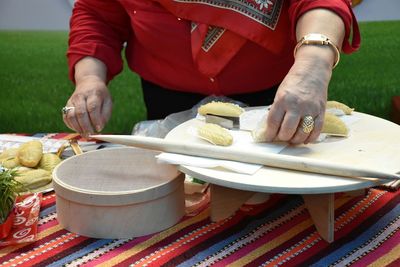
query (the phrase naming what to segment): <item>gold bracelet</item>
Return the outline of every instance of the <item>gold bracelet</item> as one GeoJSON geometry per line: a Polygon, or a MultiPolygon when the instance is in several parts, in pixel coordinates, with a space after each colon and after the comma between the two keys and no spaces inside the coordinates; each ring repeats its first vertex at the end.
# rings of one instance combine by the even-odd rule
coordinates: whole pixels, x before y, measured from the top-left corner
{"type": "Polygon", "coordinates": [[[296,56],[297,50],[303,45],[319,45],[328,46],[332,47],[335,53],[335,61],[332,68],[333,69],[337,66],[340,60],[340,52],[337,46],[326,36],[322,34],[314,33],[310,33],[301,38],[301,39],[297,44],[294,49],[294,56],[296,56]]]}

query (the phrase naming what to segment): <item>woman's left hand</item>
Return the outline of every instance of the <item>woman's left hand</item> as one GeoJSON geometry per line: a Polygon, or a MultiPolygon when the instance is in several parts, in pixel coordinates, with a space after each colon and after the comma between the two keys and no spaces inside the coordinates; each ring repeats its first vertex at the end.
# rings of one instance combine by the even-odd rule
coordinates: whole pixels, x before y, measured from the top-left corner
{"type": "Polygon", "coordinates": [[[332,52],[329,47],[311,46],[303,46],[298,52],[296,56],[296,61],[283,81],[278,89],[274,102],[268,114],[266,140],[271,141],[275,140],[286,141],[295,144],[307,143],[315,141],[318,137],[321,131],[323,125],[327,95],[328,86],[332,73],[332,52]],[[305,116],[312,116],[314,123],[311,133],[304,129],[302,123],[305,116]]]}

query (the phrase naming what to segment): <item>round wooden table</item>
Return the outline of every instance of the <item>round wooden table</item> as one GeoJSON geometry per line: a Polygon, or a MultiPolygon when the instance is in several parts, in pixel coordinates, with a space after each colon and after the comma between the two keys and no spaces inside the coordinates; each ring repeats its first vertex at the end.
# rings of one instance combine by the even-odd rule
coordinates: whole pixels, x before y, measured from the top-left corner
{"type": "MultiPolygon", "coordinates": [[[[216,221],[223,219],[231,215],[248,199],[256,192],[298,194],[302,195],[319,232],[329,242],[333,242],[334,204],[334,193],[347,191],[356,192],[363,192],[364,189],[388,182],[389,180],[369,178],[352,178],[288,170],[264,166],[253,175],[249,175],[233,172],[219,168],[204,168],[181,165],[180,170],[187,174],[210,183],[211,187],[211,218],[216,221]]],[[[280,154],[311,158],[345,164],[361,168],[375,169],[391,173],[400,172],[400,126],[384,119],[357,112],[352,113],[353,122],[350,127],[350,134],[347,138],[339,137],[329,137],[321,142],[312,144],[295,146],[287,146],[280,154]]],[[[192,119],[174,128],[167,136],[166,140],[184,140],[188,142],[200,143],[205,142],[192,134],[188,129],[196,127],[203,122],[196,119],[192,119]]]]}

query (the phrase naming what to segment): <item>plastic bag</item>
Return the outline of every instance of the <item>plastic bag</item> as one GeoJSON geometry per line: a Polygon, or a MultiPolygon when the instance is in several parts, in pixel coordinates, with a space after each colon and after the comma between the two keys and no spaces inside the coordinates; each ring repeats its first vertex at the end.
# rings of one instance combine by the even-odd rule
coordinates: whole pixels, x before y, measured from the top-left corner
{"type": "Polygon", "coordinates": [[[228,97],[223,96],[219,96],[211,95],[213,96],[208,96],[203,99],[189,110],[182,111],[177,113],[169,114],[165,119],[161,120],[152,120],[142,121],[134,125],[134,127],[132,131],[132,135],[136,135],[154,137],[163,138],[167,135],[169,131],[188,120],[195,118],[197,114],[198,107],[213,101],[217,101],[228,102],[236,104],[242,107],[247,107],[244,103],[232,99],[228,97]]]}

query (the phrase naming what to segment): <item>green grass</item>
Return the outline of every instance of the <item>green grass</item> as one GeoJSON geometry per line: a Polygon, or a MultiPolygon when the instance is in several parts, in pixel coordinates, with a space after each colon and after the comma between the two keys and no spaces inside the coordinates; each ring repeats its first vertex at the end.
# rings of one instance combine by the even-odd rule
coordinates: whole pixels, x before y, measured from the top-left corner
{"type": "MultiPolygon", "coordinates": [[[[70,131],[64,126],[60,111],[73,91],[74,87],[67,77],[67,66],[65,54],[67,47],[67,32],[36,32],[0,31],[0,133],[21,132],[29,133],[40,132],[61,132],[70,131]]],[[[392,95],[400,95],[400,73],[397,66],[400,61],[400,35],[394,33],[400,32],[400,20],[390,22],[376,22],[360,23],[363,41],[360,51],[350,56],[343,56],[340,65],[335,69],[329,91],[329,98],[346,103],[360,111],[388,119],[390,110],[390,103],[392,95]]],[[[111,82],[110,87],[114,102],[114,109],[112,117],[104,132],[121,133],[130,133],[133,126],[136,122],[145,119],[145,110],[140,89],[138,77],[125,67],[124,72],[111,82]]]]}
{"type": "MultiPolygon", "coordinates": [[[[0,79],[0,133],[15,132],[33,133],[38,132],[67,132],[71,131],[62,122],[61,109],[65,104],[74,89],[73,83],[69,81],[65,54],[67,47],[67,32],[27,32],[1,31],[0,36],[0,60],[1,64],[0,79]]],[[[104,132],[123,133],[130,133],[135,122],[145,119],[145,111],[138,77],[130,73],[125,66],[125,71],[110,83],[110,90],[114,100],[113,114],[104,132]]]]}
{"type": "Polygon", "coordinates": [[[362,44],[360,50],[354,54],[342,56],[341,63],[334,72],[330,85],[329,94],[329,98],[332,99],[345,102],[359,111],[387,119],[390,119],[391,99],[393,95],[400,95],[400,74],[399,70],[400,56],[400,34],[400,21],[390,21],[388,22],[368,22],[360,23],[360,28],[362,36],[362,44]]]}

